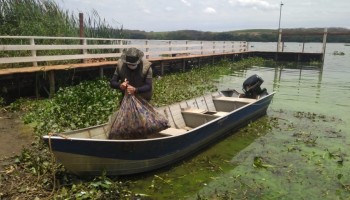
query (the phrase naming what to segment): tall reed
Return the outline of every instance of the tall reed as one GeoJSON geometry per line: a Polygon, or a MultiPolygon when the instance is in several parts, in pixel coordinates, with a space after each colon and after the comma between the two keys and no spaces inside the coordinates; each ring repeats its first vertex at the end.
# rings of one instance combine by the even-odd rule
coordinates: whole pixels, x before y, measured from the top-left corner
{"type": "MultiPolygon", "coordinates": [[[[79,15],[71,11],[62,9],[55,1],[51,0],[0,0],[0,35],[21,36],[46,36],[69,37],[79,37],[79,15]]],[[[92,10],[91,13],[84,14],[84,37],[103,38],[123,38],[123,28],[114,27],[108,24],[108,22],[100,17],[96,10],[92,10]]],[[[79,50],[63,50],[59,51],[39,51],[37,55],[46,55],[79,54],[79,50]]],[[[32,52],[28,51],[0,51],[0,57],[28,56],[32,52]]],[[[15,39],[0,39],[0,44],[29,44],[29,40],[15,39]]],[[[52,40],[36,40],[36,44],[62,44],[62,40],[58,41],[52,40]]],[[[0,66],[0,68],[12,67],[31,66],[31,62],[26,64],[14,64],[10,66],[0,66]]],[[[63,44],[79,44],[79,40],[66,40],[63,44]]],[[[60,64],[73,61],[56,61],[58,62],[42,63],[38,64],[60,64]]],[[[107,43],[107,41],[94,42],[100,44],[107,43]]]]}
{"type": "MultiPolygon", "coordinates": [[[[76,37],[79,36],[79,18],[77,14],[63,9],[53,0],[0,0],[0,35],[5,35],[52,36],[76,37]]],[[[120,38],[122,35],[122,28],[112,27],[106,20],[101,18],[96,10],[92,10],[91,13],[87,13],[88,17],[85,17],[84,24],[84,28],[85,36],[88,37],[120,38]]]]}

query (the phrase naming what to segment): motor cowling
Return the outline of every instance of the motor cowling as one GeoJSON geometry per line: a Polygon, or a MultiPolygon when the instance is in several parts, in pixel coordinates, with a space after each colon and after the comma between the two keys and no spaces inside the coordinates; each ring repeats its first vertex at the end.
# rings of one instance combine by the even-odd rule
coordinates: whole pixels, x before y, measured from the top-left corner
{"type": "Polygon", "coordinates": [[[255,99],[263,95],[267,95],[268,94],[266,89],[261,89],[261,85],[264,81],[261,77],[255,74],[247,78],[243,83],[243,87],[242,89],[244,93],[244,97],[247,98],[251,98],[255,99]]]}

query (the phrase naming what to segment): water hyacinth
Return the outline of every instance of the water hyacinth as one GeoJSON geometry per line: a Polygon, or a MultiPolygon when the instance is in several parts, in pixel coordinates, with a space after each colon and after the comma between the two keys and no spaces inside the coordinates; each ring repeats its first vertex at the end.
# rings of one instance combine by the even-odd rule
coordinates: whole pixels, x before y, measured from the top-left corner
{"type": "MultiPolygon", "coordinates": [[[[71,87],[61,88],[52,99],[42,100],[38,103],[34,103],[29,109],[24,118],[26,123],[34,123],[35,129],[39,135],[51,132],[58,132],[77,129],[102,124],[107,122],[110,115],[118,108],[118,104],[121,94],[110,88],[108,79],[101,79],[96,81],[87,81],[71,87]]],[[[154,106],[158,106],[167,105],[212,92],[217,90],[216,82],[214,80],[225,74],[229,73],[236,69],[245,67],[247,63],[263,64],[264,60],[260,58],[251,58],[235,63],[223,61],[214,66],[207,65],[200,68],[196,68],[189,72],[185,73],[178,73],[167,75],[159,79],[154,78],[153,83],[153,97],[151,103],[154,106]]]]}
{"type": "MultiPolygon", "coordinates": [[[[118,177],[112,178],[108,178],[104,176],[93,178],[79,178],[66,172],[64,168],[53,160],[48,147],[39,140],[33,144],[29,150],[25,150],[22,155],[18,157],[15,166],[9,166],[8,173],[4,175],[5,179],[0,179],[0,185],[3,183],[8,186],[0,193],[0,197],[19,197],[25,199],[45,198],[62,199],[68,199],[72,198],[81,199],[110,199],[114,198],[125,199],[137,199],[148,198],[143,194],[147,191],[137,192],[129,191],[134,189],[130,187],[130,180],[124,180],[118,177]],[[22,177],[23,181],[19,184],[20,192],[13,187],[8,187],[16,181],[18,177],[22,177]],[[33,184],[34,181],[40,184],[33,184]]],[[[37,135],[46,134],[50,132],[59,132],[65,130],[71,130],[99,124],[106,122],[109,115],[118,108],[120,95],[117,91],[110,88],[108,79],[100,79],[93,81],[83,82],[77,85],[60,89],[52,99],[30,101],[22,99],[16,102],[11,105],[12,109],[25,110],[24,120],[34,126],[37,135]]],[[[206,65],[186,73],[181,72],[165,76],[159,79],[154,78],[154,95],[151,104],[156,105],[169,104],[217,90],[215,79],[220,78],[221,75],[229,73],[236,69],[244,68],[246,63],[261,63],[265,60],[252,58],[235,63],[223,61],[216,65],[206,65]]],[[[203,161],[209,164],[210,168],[215,171],[221,169],[209,160],[203,161]]],[[[161,186],[156,184],[155,189],[161,186]]]]}
{"type": "Polygon", "coordinates": [[[44,100],[32,107],[32,112],[29,112],[24,118],[25,122],[35,124],[35,129],[38,134],[46,134],[49,132],[58,132],[78,129],[105,123],[108,121],[108,116],[117,108],[120,96],[115,90],[110,89],[108,81],[106,79],[103,79],[92,82],[83,82],[79,85],[60,89],[52,99],[44,100]]]}

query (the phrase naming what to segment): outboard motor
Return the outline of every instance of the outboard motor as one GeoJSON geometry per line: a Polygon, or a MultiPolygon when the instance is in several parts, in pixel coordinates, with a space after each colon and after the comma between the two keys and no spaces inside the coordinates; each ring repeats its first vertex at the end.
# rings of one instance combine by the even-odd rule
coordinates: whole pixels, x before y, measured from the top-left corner
{"type": "Polygon", "coordinates": [[[244,97],[247,98],[257,99],[258,98],[261,96],[267,95],[268,94],[266,89],[261,89],[261,85],[264,81],[261,77],[255,74],[246,79],[243,84],[244,97]]]}

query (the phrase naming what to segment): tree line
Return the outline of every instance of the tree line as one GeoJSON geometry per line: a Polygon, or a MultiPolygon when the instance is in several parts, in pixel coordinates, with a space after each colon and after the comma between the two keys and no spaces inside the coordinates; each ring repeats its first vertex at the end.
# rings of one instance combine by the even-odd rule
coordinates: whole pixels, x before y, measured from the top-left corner
{"type": "MultiPolygon", "coordinates": [[[[244,30],[221,32],[207,32],[192,30],[184,30],[165,32],[148,32],[136,30],[124,30],[124,34],[126,38],[135,39],[146,39],[169,40],[193,40],[216,41],[238,41],[261,42],[276,42],[278,39],[278,34],[277,30],[271,29],[258,29],[254,30],[244,30]]],[[[281,32],[286,34],[282,34],[282,41],[287,42],[323,42],[323,36],[324,28],[299,28],[295,29],[286,29],[281,32]],[[315,35],[314,33],[320,33],[319,35],[315,35]],[[293,33],[293,35],[289,34],[293,33]]],[[[342,28],[328,28],[327,42],[338,43],[350,43],[350,29],[342,28]],[[343,35],[334,35],[331,33],[346,33],[343,35]]]]}

